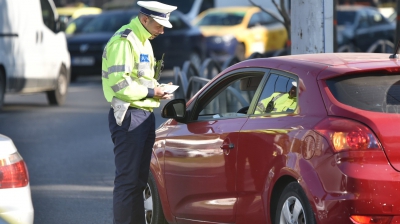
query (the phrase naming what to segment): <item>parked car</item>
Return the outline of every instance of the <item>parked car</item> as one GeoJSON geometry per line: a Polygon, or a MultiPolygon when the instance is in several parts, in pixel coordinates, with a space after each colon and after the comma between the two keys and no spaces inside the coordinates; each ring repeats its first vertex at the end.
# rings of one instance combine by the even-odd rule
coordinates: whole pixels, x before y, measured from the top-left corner
{"type": "Polygon", "coordinates": [[[70,56],[68,51],[65,33],[61,31],[59,27],[60,23],[53,0],[30,1],[18,0],[3,0],[0,4],[0,78],[0,109],[3,105],[5,94],[14,93],[20,94],[33,93],[46,93],[49,105],[62,105],[65,101],[69,84],[70,74],[70,56]]]}
{"type": "Polygon", "coordinates": [[[388,20],[391,22],[394,22],[396,25],[397,21],[397,12],[395,11],[389,16],[388,20]]]}
{"type": "Polygon", "coordinates": [[[33,224],[34,218],[34,211],[32,203],[28,170],[24,160],[18,152],[12,140],[8,137],[0,134],[0,199],[0,223],[25,224],[33,224]]]}
{"type": "MultiPolygon", "coordinates": [[[[368,6],[346,5],[337,6],[337,39],[338,51],[367,52],[371,46],[379,41],[390,41],[393,45],[396,28],[395,24],[391,22],[380,13],[377,8],[368,6]]],[[[393,47],[384,52],[388,53],[393,51],[393,47]]]]}
{"type": "Polygon", "coordinates": [[[66,35],[71,36],[69,35],[74,35],[81,32],[85,25],[87,25],[91,20],[97,16],[96,14],[91,14],[87,15],[82,15],[75,19],[72,19],[67,25],[65,31],[66,35]]]}
{"type": "MultiPolygon", "coordinates": [[[[105,11],[97,16],[85,26],[79,34],[67,37],[68,49],[71,55],[71,79],[74,80],[81,75],[100,75],[103,49],[108,41],[115,32],[122,26],[129,23],[131,19],[137,16],[140,11],[131,9],[127,10],[115,10],[105,11]]],[[[205,57],[205,39],[199,30],[186,22],[181,13],[175,10],[171,14],[169,19],[174,28],[164,28],[164,34],[159,36],[153,40],[151,42],[156,60],[161,59],[163,53],[165,53],[164,62],[165,69],[173,68],[173,66],[181,66],[187,60],[191,60],[197,67],[205,57]]]]}
{"type": "Polygon", "coordinates": [[[187,102],[182,99],[173,99],[164,106],[161,115],[168,119],[157,129],[150,169],[150,175],[145,200],[148,223],[163,223],[164,219],[171,223],[309,223],[328,224],[395,223],[400,220],[400,201],[397,196],[400,183],[400,133],[397,128],[400,123],[400,67],[397,59],[389,59],[389,54],[363,53],[327,53],[295,55],[245,60],[225,69],[210,81],[187,102]],[[276,110],[278,102],[284,98],[286,102],[280,102],[280,111],[276,110]],[[267,102],[262,102],[271,96],[276,96],[267,102]],[[197,153],[195,157],[191,156],[191,152],[197,153]]]}
{"type": "Polygon", "coordinates": [[[64,7],[59,7],[57,8],[57,12],[60,18],[68,23],[70,20],[75,19],[83,15],[87,15],[98,14],[102,12],[102,9],[97,7],[89,7],[86,5],[82,3],[74,3],[76,4],[71,4],[64,7]]]}
{"type": "Polygon", "coordinates": [[[270,15],[257,7],[248,6],[246,7],[224,7],[208,9],[196,17],[192,24],[200,28],[201,32],[208,38],[207,45],[209,50],[208,55],[218,61],[222,62],[232,55],[236,55],[241,60],[245,59],[255,52],[262,53],[269,51],[281,49],[285,47],[287,40],[287,32],[284,26],[270,15]]]}

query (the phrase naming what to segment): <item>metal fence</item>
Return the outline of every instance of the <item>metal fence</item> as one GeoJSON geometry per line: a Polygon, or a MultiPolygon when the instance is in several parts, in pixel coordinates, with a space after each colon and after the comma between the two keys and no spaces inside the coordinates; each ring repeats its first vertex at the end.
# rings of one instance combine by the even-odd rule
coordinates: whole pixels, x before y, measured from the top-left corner
{"type": "MultiPolygon", "coordinates": [[[[173,70],[174,76],[174,84],[178,85],[181,87],[174,93],[174,97],[177,98],[189,100],[192,97],[205,85],[213,78],[222,71],[228,67],[237,63],[241,61],[235,56],[231,56],[231,57],[222,64],[221,64],[210,58],[204,60],[199,67],[197,67],[189,61],[184,62],[182,68],[175,66],[173,70]]],[[[379,40],[369,47],[367,52],[374,53],[393,53],[394,49],[394,44],[387,40],[379,40]]],[[[287,55],[290,55],[290,48],[285,48],[279,50],[263,53],[254,53],[245,60],[256,58],[264,58],[287,55]]],[[[336,51],[339,52],[356,52],[358,51],[350,46],[343,46],[336,51]]]]}

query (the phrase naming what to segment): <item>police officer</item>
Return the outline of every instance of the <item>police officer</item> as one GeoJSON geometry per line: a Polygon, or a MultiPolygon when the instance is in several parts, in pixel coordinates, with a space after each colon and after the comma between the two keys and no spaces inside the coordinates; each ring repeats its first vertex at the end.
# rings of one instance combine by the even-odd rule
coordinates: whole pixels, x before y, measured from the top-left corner
{"type": "Polygon", "coordinates": [[[255,112],[255,114],[269,113],[278,112],[293,112],[295,109],[297,105],[296,88],[297,90],[297,82],[293,81],[291,89],[286,93],[274,93],[269,97],[260,101],[257,105],[255,112]]]}
{"type": "Polygon", "coordinates": [[[141,7],[139,15],[128,24],[123,26],[111,37],[104,50],[102,58],[102,82],[104,95],[107,101],[111,103],[111,108],[109,112],[109,127],[114,145],[115,172],[113,200],[114,223],[135,224],[145,224],[143,191],[147,183],[152,149],[155,139],[155,118],[152,110],[160,105],[160,99],[169,99],[170,95],[165,93],[156,80],[154,68],[156,64],[150,40],[163,33],[164,26],[171,29],[172,25],[169,21],[169,14],[178,7],[154,1],[138,1],[137,4],[141,7]]]}

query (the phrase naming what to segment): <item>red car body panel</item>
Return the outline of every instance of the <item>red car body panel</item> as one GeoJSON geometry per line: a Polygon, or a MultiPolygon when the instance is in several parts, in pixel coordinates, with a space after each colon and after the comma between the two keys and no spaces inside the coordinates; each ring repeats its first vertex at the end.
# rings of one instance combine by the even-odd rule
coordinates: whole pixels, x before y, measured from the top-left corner
{"type": "Polygon", "coordinates": [[[338,102],[330,91],[325,80],[342,75],[357,75],[378,72],[390,75],[400,73],[399,60],[388,59],[388,54],[347,53],[343,54],[324,54],[296,55],[243,61],[226,69],[205,86],[187,103],[187,108],[217,80],[231,72],[243,68],[259,68],[274,69],[294,74],[302,81],[299,88],[298,106],[295,113],[247,117],[214,121],[200,121],[184,124],[169,119],[158,131],[152,162],[151,171],[157,174],[158,186],[166,219],[172,223],[270,223],[277,205],[277,195],[288,182],[295,181],[301,185],[313,209],[316,221],[321,224],[352,223],[349,218],[352,215],[386,215],[393,216],[392,223],[400,220],[400,201],[397,196],[400,185],[400,135],[398,129],[400,122],[400,115],[395,113],[383,113],[363,110],[338,102]],[[335,152],[331,142],[315,130],[316,126],[327,117],[337,117],[356,121],[368,127],[376,136],[383,150],[368,150],[335,152]],[[229,145],[234,144],[234,149],[220,149],[221,145],[229,145]]]}

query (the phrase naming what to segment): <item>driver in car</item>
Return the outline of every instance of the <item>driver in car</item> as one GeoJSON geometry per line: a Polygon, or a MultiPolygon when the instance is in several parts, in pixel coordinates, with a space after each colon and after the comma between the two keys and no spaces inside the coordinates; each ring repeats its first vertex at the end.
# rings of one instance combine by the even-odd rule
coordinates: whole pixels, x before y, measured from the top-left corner
{"type": "Polygon", "coordinates": [[[286,93],[276,92],[274,93],[269,97],[260,101],[257,105],[255,112],[255,114],[271,113],[282,112],[293,112],[295,109],[297,105],[296,88],[297,90],[297,82],[293,81],[291,89],[287,92],[286,93]]]}

